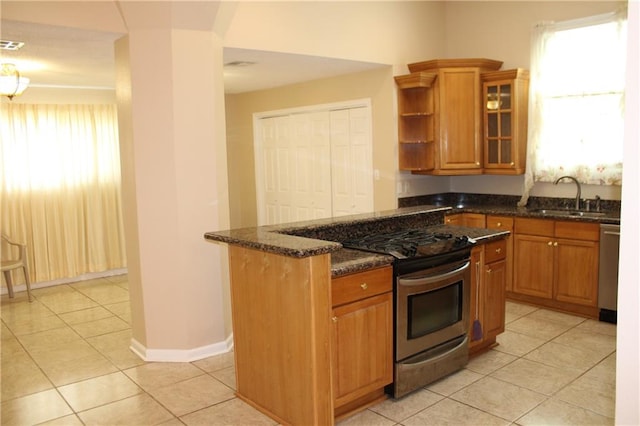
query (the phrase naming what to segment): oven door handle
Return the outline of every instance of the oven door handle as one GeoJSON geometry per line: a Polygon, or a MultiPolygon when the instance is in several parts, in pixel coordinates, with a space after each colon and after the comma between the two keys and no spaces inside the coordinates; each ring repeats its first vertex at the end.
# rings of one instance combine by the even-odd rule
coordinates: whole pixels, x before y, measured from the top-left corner
{"type": "Polygon", "coordinates": [[[432,283],[440,281],[456,275],[460,273],[466,269],[470,266],[470,262],[468,261],[461,266],[453,270],[443,273],[439,271],[434,274],[427,274],[422,276],[416,277],[407,278],[399,277],[397,282],[402,285],[411,286],[418,286],[432,283]]]}

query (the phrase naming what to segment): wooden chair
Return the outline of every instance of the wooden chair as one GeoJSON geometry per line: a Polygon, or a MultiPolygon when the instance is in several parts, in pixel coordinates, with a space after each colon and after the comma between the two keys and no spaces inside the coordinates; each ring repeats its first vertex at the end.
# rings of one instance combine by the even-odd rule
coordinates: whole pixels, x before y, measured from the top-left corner
{"type": "Polygon", "coordinates": [[[28,297],[28,298],[31,303],[32,299],[30,281],[27,259],[27,246],[15,242],[11,240],[5,234],[1,234],[2,242],[6,242],[10,246],[19,247],[19,257],[6,260],[1,260],[1,270],[5,278],[10,299],[14,297],[13,287],[13,283],[11,275],[12,270],[22,268],[24,274],[28,297]]]}

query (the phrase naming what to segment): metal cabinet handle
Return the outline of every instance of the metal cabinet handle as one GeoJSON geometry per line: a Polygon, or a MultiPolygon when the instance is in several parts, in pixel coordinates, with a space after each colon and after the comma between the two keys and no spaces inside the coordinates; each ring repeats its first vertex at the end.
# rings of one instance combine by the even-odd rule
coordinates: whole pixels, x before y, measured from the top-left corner
{"type": "Polygon", "coordinates": [[[338,317],[337,316],[333,316],[332,319],[332,320],[335,324],[338,320],[338,317]]]}
{"type": "Polygon", "coordinates": [[[556,247],[558,246],[558,243],[556,242],[554,242],[553,246],[556,247]]]}
{"type": "Polygon", "coordinates": [[[500,252],[501,254],[501,248],[496,248],[495,252],[499,254],[500,252]]]}
{"type": "Polygon", "coordinates": [[[548,246],[552,246],[553,244],[553,242],[549,241],[548,244],[548,246]]]}
{"type": "Polygon", "coordinates": [[[366,283],[362,283],[361,285],[360,283],[360,288],[361,286],[362,290],[366,290],[368,288],[368,284],[366,283]]]}

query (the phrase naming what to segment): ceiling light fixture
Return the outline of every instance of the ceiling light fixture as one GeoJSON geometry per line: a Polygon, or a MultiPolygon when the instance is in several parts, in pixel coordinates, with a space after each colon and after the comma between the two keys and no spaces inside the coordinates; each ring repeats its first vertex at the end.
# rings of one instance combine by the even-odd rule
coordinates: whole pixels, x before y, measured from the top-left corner
{"type": "Polygon", "coordinates": [[[21,77],[19,72],[14,64],[10,63],[2,63],[0,66],[0,95],[5,96],[12,100],[14,96],[17,96],[23,93],[26,89],[30,80],[25,77],[21,77]]]}

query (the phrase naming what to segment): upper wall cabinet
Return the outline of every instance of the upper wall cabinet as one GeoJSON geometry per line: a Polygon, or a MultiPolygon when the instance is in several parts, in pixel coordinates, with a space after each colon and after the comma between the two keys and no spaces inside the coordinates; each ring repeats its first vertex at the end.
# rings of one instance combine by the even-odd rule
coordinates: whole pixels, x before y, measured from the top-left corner
{"type": "Polygon", "coordinates": [[[484,174],[523,174],[525,170],[527,129],[529,75],[528,71],[520,69],[483,73],[481,77],[483,83],[484,159],[484,174]]]}
{"type": "Polygon", "coordinates": [[[418,72],[407,75],[395,77],[398,88],[399,130],[399,166],[401,170],[422,171],[427,171],[435,169],[435,139],[434,92],[432,87],[437,75],[434,73],[418,72]]]}
{"type": "MultiPolygon", "coordinates": [[[[519,134],[506,137],[506,131],[492,138],[497,141],[499,146],[489,145],[489,133],[486,123],[488,115],[484,84],[508,80],[513,94],[522,90],[521,76],[497,73],[503,62],[487,59],[438,59],[408,65],[411,74],[397,77],[399,120],[399,168],[417,174],[446,175],[466,175],[488,173],[517,173],[515,167],[520,147],[514,147],[520,138],[519,134]],[[494,163],[486,163],[496,148],[500,154],[494,163]],[[507,148],[517,150],[510,155],[502,154],[507,148]],[[501,76],[499,80],[491,75],[501,76]],[[507,165],[501,164],[508,159],[507,165]]],[[[518,110],[509,110],[512,120],[509,124],[513,130],[522,128],[514,121],[524,112],[524,128],[526,141],[526,99],[524,110],[518,102],[518,110]]]]}

